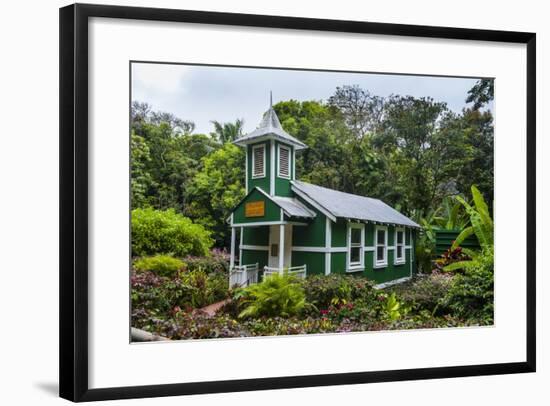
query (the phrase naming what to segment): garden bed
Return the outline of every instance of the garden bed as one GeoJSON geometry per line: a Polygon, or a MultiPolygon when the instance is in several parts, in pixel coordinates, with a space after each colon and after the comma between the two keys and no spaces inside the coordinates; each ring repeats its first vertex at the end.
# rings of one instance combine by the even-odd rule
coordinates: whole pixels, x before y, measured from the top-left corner
{"type": "MultiPolygon", "coordinates": [[[[448,305],[460,276],[438,272],[428,275],[416,277],[404,283],[376,290],[373,282],[361,277],[343,275],[313,276],[300,280],[289,277],[272,277],[266,282],[243,289],[228,290],[228,274],[219,255],[209,259],[182,260],[186,265],[170,276],[160,276],[151,271],[132,271],[132,326],[171,339],[193,339],[329,333],[470,326],[492,324],[492,314],[465,318],[462,313],[448,305]],[[228,301],[214,313],[202,311],[204,307],[224,300],[228,301]]],[[[468,309],[469,314],[480,315],[479,309],[468,309]]]]}

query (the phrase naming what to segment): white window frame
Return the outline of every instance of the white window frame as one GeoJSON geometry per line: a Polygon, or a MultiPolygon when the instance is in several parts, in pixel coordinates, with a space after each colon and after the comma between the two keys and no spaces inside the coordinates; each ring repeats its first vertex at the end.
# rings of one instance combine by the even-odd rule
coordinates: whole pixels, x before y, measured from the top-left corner
{"type": "Polygon", "coordinates": [[[374,263],[374,268],[388,267],[388,230],[387,226],[375,226],[374,245],[374,257],[373,255],[374,263]],[[383,245],[384,249],[384,259],[379,261],[377,256],[378,248],[381,244],[379,244],[378,239],[378,230],[384,230],[385,240],[383,245]]]}
{"type": "Polygon", "coordinates": [[[277,170],[278,174],[277,174],[279,178],[289,179],[291,178],[292,168],[292,151],[290,147],[280,144],[278,144],[277,157],[277,170]],[[281,149],[284,149],[288,151],[288,175],[285,175],[281,173],[281,149]]]}
{"type": "Polygon", "coordinates": [[[394,263],[397,264],[404,264],[406,261],[406,254],[405,250],[406,244],[406,238],[405,229],[401,227],[397,227],[395,230],[394,241],[394,263]],[[403,236],[402,243],[398,245],[398,239],[397,237],[399,232],[401,232],[403,236]],[[402,246],[402,257],[400,258],[397,257],[398,251],[398,246],[402,246]]]}
{"type": "Polygon", "coordinates": [[[266,175],[265,176],[266,168],[266,151],[265,144],[262,144],[258,145],[254,145],[252,148],[252,179],[264,178],[266,175]],[[258,149],[263,149],[263,162],[262,173],[260,174],[256,174],[255,171],[256,167],[255,162],[255,150],[257,150],[258,149]]]}
{"type": "Polygon", "coordinates": [[[347,236],[347,272],[355,272],[364,270],[364,257],[365,229],[365,225],[361,223],[348,223],[347,236]],[[351,248],[352,250],[351,239],[352,229],[361,229],[361,240],[358,246],[354,244],[354,248],[360,247],[360,262],[351,263],[351,248]]]}

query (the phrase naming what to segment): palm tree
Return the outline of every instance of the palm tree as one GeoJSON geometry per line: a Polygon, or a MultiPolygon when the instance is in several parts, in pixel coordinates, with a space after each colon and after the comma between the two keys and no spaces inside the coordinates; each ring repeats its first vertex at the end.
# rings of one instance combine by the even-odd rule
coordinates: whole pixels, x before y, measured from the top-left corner
{"type": "Polygon", "coordinates": [[[244,119],[238,119],[233,123],[230,122],[226,123],[221,123],[214,120],[210,122],[214,125],[214,130],[215,130],[212,134],[222,143],[232,142],[243,134],[244,119]]]}

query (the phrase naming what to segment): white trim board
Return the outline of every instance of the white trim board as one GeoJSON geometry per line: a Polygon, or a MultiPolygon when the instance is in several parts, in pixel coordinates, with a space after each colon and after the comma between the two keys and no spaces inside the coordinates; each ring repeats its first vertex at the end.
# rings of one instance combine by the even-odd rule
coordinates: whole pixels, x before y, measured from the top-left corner
{"type": "Polygon", "coordinates": [[[325,233],[325,247],[326,251],[325,258],[325,275],[329,275],[331,272],[331,254],[330,250],[332,241],[332,230],[331,232],[332,225],[331,220],[327,217],[326,216],[325,233]]]}
{"type": "Polygon", "coordinates": [[[248,195],[249,190],[248,186],[249,180],[248,169],[249,171],[248,158],[248,145],[246,145],[245,148],[245,194],[248,195]]]}
{"type": "Polygon", "coordinates": [[[249,250],[264,251],[268,251],[269,249],[269,247],[268,246],[250,245],[241,244],[239,247],[240,250],[249,250]]]}
{"type": "Polygon", "coordinates": [[[265,221],[263,222],[241,223],[235,223],[230,226],[235,227],[253,227],[257,226],[274,225],[288,224],[305,226],[307,223],[296,222],[290,221],[265,221]]]}
{"type": "Polygon", "coordinates": [[[347,251],[347,247],[334,247],[330,248],[322,247],[318,247],[298,246],[293,246],[292,249],[294,251],[308,252],[329,253],[346,253],[347,251]]]}
{"type": "Polygon", "coordinates": [[[275,194],[275,151],[274,146],[275,144],[273,139],[271,139],[270,142],[270,194],[273,195],[275,194]]]}

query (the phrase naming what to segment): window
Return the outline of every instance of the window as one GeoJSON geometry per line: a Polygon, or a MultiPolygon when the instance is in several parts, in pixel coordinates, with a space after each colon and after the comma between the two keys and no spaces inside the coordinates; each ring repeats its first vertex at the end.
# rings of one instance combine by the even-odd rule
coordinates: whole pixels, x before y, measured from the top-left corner
{"type": "Polygon", "coordinates": [[[395,236],[395,262],[396,264],[400,264],[405,263],[405,249],[404,245],[405,241],[405,233],[403,229],[396,229],[395,236]]]}
{"type": "Polygon", "coordinates": [[[375,255],[375,267],[387,266],[387,228],[383,227],[377,227],[375,237],[375,246],[376,250],[375,255]]]}
{"type": "Polygon", "coordinates": [[[265,144],[253,146],[252,161],[252,177],[255,178],[265,177],[265,144]]]}
{"type": "Polygon", "coordinates": [[[278,176],[284,178],[290,178],[290,149],[286,147],[279,145],[279,159],[278,172],[278,176]]]}
{"type": "Polygon", "coordinates": [[[348,229],[348,270],[362,270],[364,267],[363,261],[364,259],[363,251],[364,239],[364,224],[349,224],[348,229]]]}

